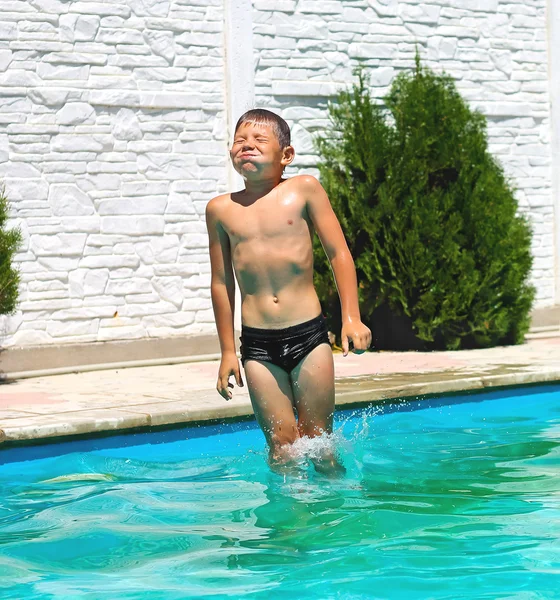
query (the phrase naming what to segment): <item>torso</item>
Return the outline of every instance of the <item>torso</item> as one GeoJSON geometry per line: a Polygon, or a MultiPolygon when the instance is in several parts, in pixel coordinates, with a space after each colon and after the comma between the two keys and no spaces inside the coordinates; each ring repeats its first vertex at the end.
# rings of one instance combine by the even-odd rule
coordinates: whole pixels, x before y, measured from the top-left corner
{"type": "Polygon", "coordinates": [[[306,200],[299,188],[296,177],[282,182],[266,195],[253,201],[244,197],[242,193],[233,194],[227,198],[220,213],[220,222],[229,237],[232,261],[242,298],[242,320],[244,325],[265,328],[281,328],[304,322],[317,316],[320,312],[320,304],[313,286],[313,228],[306,210],[306,200]]]}

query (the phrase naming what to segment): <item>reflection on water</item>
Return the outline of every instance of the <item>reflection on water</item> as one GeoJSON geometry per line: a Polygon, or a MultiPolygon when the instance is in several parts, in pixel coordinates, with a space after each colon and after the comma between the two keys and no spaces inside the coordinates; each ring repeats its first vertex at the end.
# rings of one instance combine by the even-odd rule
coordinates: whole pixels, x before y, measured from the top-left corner
{"type": "Polygon", "coordinates": [[[285,477],[268,470],[261,434],[254,430],[221,433],[212,437],[67,455],[0,466],[0,598],[148,598],[152,599],[215,598],[444,598],[464,597],[467,589],[477,598],[554,598],[560,578],[560,391],[549,388],[541,393],[380,415],[371,411],[341,416],[335,438],[348,474],[333,480],[317,474],[307,460],[323,441],[302,443],[300,472],[285,477]]]}

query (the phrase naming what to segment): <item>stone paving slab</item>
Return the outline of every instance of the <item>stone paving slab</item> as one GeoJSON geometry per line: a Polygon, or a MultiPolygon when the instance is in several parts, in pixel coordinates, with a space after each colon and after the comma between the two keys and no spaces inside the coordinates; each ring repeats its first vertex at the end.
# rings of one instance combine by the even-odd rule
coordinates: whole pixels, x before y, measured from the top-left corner
{"type": "MultiPolygon", "coordinates": [[[[253,414],[246,388],[235,388],[233,400],[227,402],[214,391],[218,365],[215,360],[204,362],[109,370],[39,377],[0,384],[0,442],[23,442],[38,439],[239,417],[253,414]]],[[[471,351],[421,353],[372,352],[360,356],[335,354],[336,388],[337,405],[358,404],[395,399],[539,382],[560,382],[560,337],[532,340],[523,345],[471,351]]]]}

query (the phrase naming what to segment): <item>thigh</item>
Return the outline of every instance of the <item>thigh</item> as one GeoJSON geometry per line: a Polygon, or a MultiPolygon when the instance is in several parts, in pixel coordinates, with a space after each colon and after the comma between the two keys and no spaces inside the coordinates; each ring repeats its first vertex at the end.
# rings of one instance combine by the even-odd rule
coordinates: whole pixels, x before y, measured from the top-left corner
{"type": "Polygon", "coordinates": [[[324,432],[331,433],[335,401],[334,386],[334,365],[331,347],[327,344],[320,344],[309,353],[305,358],[291,373],[294,402],[298,413],[299,431],[300,435],[305,435],[313,437],[324,432]]]}
{"type": "Polygon", "coordinates": [[[264,433],[269,446],[291,444],[299,437],[296,419],[294,413],[294,404],[290,376],[282,369],[270,363],[251,360],[246,360],[244,365],[246,380],[253,408],[257,420],[264,433]]]}

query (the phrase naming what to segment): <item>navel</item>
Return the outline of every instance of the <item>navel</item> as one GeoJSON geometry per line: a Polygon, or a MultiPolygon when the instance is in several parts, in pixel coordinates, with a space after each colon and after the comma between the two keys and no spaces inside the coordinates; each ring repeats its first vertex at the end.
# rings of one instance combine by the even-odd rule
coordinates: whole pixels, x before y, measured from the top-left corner
{"type": "Polygon", "coordinates": [[[274,303],[278,303],[279,300],[277,296],[275,294],[273,297],[273,301],[274,303]]]}

